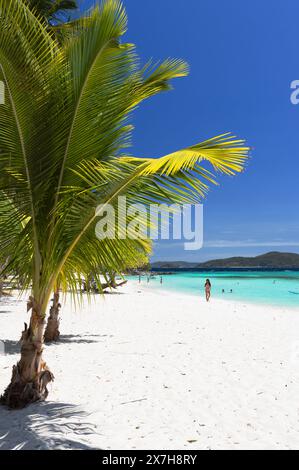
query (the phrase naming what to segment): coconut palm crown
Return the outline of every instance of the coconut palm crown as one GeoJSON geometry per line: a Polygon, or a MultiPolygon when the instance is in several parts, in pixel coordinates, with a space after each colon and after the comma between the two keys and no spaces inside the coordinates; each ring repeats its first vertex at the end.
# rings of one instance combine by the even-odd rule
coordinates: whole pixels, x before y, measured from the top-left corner
{"type": "Polygon", "coordinates": [[[77,285],[75,273],[93,273],[97,266],[108,266],[111,271],[120,272],[123,261],[131,251],[136,254],[136,244],[120,239],[98,240],[95,235],[95,227],[98,220],[97,206],[117,205],[118,196],[126,196],[127,203],[174,202],[201,202],[210,184],[215,184],[215,172],[231,175],[242,171],[249,152],[243,141],[227,133],[156,158],[133,157],[129,153],[132,129],[131,120],[132,112],[145,100],[163,91],[169,90],[171,79],[187,75],[189,66],[182,60],[168,59],[154,66],[150,63],[140,68],[134,45],[121,40],[127,28],[127,16],[119,0],[107,0],[92,10],[87,18],[83,18],[76,23],[77,32],[61,44],[48,31],[46,22],[35,16],[23,0],[11,2],[0,0],[0,78],[5,84],[5,104],[0,106],[0,191],[10,202],[9,212],[0,205],[0,246],[12,254],[6,270],[18,273],[31,290],[28,308],[31,312],[30,322],[23,332],[21,358],[13,370],[12,380],[2,398],[2,402],[14,408],[47,397],[47,384],[54,378],[42,358],[44,320],[49,299],[58,281],[75,294],[77,285]],[[210,164],[211,169],[204,168],[204,160],[210,164]]]}

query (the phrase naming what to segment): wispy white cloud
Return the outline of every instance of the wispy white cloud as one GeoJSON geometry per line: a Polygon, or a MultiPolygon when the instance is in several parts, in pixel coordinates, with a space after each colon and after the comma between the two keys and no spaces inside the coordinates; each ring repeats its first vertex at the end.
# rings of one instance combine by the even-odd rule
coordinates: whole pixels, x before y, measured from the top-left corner
{"type": "MultiPolygon", "coordinates": [[[[280,240],[260,241],[252,239],[248,239],[246,240],[204,240],[203,248],[217,248],[215,249],[224,248],[237,248],[264,247],[269,249],[273,248],[294,247],[299,247],[299,241],[286,241],[280,240]]],[[[175,241],[171,240],[167,241],[164,240],[163,242],[158,241],[154,242],[155,249],[161,249],[165,250],[174,249],[183,249],[184,243],[183,241],[175,241]]]]}
{"type": "Polygon", "coordinates": [[[204,241],[204,247],[217,248],[227,248],[250,247],[299,247],[299,241],[255,241],[247,240],[249,241],[237,240],[232,241],[228,240],[211,240],[209,241],[204,241]]]}

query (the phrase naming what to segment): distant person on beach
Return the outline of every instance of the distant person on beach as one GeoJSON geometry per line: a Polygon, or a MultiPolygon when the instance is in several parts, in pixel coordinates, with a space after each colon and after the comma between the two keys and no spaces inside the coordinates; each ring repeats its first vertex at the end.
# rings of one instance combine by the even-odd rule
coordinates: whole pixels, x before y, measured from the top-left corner
{"type": "Polygon", "coordinates": [[[147,279],[147,283],[149,283],[150,277],[148,274],[147,279]]]}
{"type": "Polygon", "coordinates": [[[208,302],[210,298],[211,292],[211,283],[209,279],[206,279],[205,286],[206,301],[208,302]]]}
{"type": "Polygon", "coordinates": [[[139,275],[139,283],[141,283],[141,275],[139,275]]]}
{"type": "Polygon", "coordinates": [[[222,293],[225,293],[225,291],[226,290],[222,289],[222,293]]]}
{"type": "Polygon", "coordinates": [[[163,282],[163,279],[161,275],[160,277],[160,282],[161,286],[163,282]]]}

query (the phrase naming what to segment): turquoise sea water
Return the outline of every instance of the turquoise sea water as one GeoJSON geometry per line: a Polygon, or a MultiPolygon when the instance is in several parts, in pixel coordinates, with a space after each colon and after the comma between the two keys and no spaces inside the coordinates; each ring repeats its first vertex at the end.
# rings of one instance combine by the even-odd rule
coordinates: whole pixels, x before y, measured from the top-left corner
{"type": "MultiPolygon", "coordinates": [[[[142,285],[147,285],[148,287],[204,296],[204,283],[206,278],[210,279],[212,286],[212,296],[219,298],[250,302],[269,305],[290,307],[299,309],[299,271],[211,271],[209,272],[180,272],[169,275],[161,273],[155,273],[148,283],[145,275],[141,279],[142,285]],[[160,283],[160,278],[161,274],[163,279],[162,286],[160,283]],[[223,288],[226,293],[221,293],[223,288]]],[[[138,279],[136,276],[133,278],[138,279]]]]}

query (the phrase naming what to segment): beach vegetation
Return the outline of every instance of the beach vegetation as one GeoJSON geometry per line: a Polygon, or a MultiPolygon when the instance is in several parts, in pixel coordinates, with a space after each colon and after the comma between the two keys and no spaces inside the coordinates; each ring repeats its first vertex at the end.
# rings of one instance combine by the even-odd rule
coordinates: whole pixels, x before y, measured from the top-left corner
{"type": "Polygon", "coordinates": [[[194,203],[203,201],[209,187],[217,182],[216,173],[232,175],[243,171],[249,149],[242,140],[226,133],[176,151],[170,151],[163,157],[155,155],[151,158],[134,157],[130,154],[133,112],[144,100],[171,89],[171,80],[188,75],[188,66],[183,60],[167,59],[157,64],[149,63],[141,65],[134,45],[125,41],[123,37],[127,29],[127,16],[123,6],[118,0],[106,0],[74,24],[74,33],[60,43],[49,30],[47,21],[35,15],[24,0],[0,1],[0,79],[5,85],[5,103],[0,106],[0,188],[2,200],[11,200],[9,213],[0,203],[0,247],[5,246],[9,252],[9,260],[4,270],[5,274],[18,273],[22,281],[23,290],[30,289],[27,307],[30,318],[21,335],[21,357],[13,368],[11,381],[1,398],[2,403],[15,409],[48,397],[48,385],[55,377],[43,358],[45,320],[51,295],[59,288],[75,296],[80,295],[78,288],[78,276],[87,277],[93,273],[97,283],[101,283],[99,272],[107,272],[122,273],[125,259],[137,257],[136,243],[144,250],[144,240],[98,239],[95,235],[98,205],[115,205],[120,194],[126,196],[128,203],[194,203]]]}

